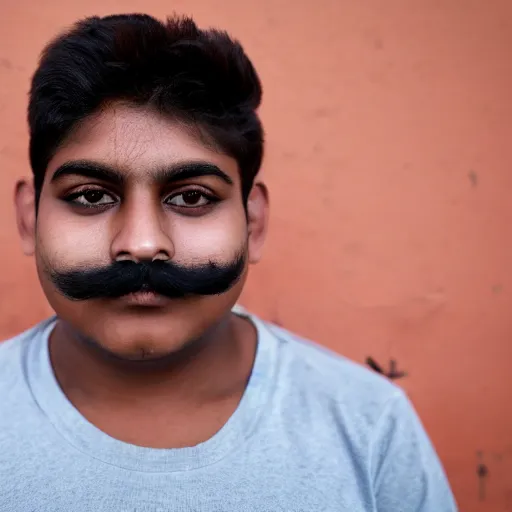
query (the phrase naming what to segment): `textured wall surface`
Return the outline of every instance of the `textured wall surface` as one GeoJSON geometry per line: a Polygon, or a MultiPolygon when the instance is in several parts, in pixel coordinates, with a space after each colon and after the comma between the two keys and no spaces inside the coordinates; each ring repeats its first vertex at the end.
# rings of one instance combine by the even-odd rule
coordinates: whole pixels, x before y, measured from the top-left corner
{"type": "Polygon", "coordinates": [[[512,127],[512,3],[508,0],[340,0],[176,1],[53,0],[4,0],[0,5],[0,229],[3,271],[0,275],[0,339],[16,333],[49,313],[36,279],[32,261],[23,258],[19,250],[12,205],[14,179],[29,172],[25,118],[27,84],[43,44],[61,28],[86,15],[142,10],[161,17],[173,11],[193,14],[201,24],[224,27],[243,42],[260,73],[266,90],[262,114],[267,129],[268,148],[264,174],[272,193],[272,224],[265,261],[254,269],[243,300],[244,305],[363,364],[368,355],[387,368],[391,358],[409,375],[399,381],[412,398],[443,460],[463,512],[499,512],[512,509],[512,388],[510,369],[512,358],[512,127]],[[479,482],[477,464],[486,466],[489,475],[479,482]]]}

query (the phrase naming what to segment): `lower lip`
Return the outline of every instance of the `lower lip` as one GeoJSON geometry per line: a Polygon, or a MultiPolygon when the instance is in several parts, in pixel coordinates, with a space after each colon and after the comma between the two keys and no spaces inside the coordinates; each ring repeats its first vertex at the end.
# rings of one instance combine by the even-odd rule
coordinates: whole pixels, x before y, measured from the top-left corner
{"type": "Polygon", "coordinates": [[[160,307],[165,305],[170,301],[167,297],[151,292],[138,292],[123,296],[121,299],[124,303],[135,306],[156,307],[160,307]]]}

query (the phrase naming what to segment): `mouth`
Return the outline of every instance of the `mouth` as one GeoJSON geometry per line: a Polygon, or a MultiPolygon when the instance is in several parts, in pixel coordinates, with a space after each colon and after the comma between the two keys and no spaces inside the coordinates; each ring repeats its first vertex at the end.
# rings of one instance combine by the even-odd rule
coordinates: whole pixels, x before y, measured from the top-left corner
{"type": "Polygon", "coordinates": [[[120,300],[124,302],[125,304],[133,306],[152,307],[162,307],[169,303],[170,299],[162,295],[153,292],[147,291],[141,291],[129,294],[121,297],[120,300]]]}

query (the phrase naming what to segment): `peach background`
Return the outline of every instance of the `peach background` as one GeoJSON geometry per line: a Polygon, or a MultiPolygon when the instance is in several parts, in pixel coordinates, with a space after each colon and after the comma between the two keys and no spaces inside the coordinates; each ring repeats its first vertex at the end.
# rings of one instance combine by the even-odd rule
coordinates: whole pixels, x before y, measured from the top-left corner
{"type": "Polygon", "coordinates": [[[512,389],[510,376],[512,320],[512,128],[512,3],[508,0],[318,0],[314,2],[283,0],[226,1],[190,0],[98,0],[66,1],[4,0],[0,5],[0,244],[3,256],[0,280],[0,339],[16,333],[50,313],[36,280],[32,261],[23,258],[19,251],[12,207],[13,180],[29,172],[25,118],[27,84],[43,44],[62,27],[85,15],[142,10],[161,17],[173,11],[193,14],[200,24],[223,27],[242,40],[260,73],[266,90],[262,115],[267,129],[268,148],[264,173],[272,192],[272,225],[265,261],[253,270],[243,301],[247,307],[362,363],[368,355],[384,364],[392,357],[410,375],[400,382],[413,400],[443,460],[462,512],[512,510],[512,389]],[[489,469],[484,498],[479,500],[477,463],[484,462],[489,469]]]}

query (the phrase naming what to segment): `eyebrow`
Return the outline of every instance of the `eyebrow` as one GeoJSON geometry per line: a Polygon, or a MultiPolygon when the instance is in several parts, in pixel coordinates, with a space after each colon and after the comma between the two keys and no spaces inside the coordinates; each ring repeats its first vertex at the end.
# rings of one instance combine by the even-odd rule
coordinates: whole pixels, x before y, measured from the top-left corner
{"type": "MultiPolygon", "coordinates": [[[[153,176],[155,181],[160,184],[168,184],[174,182],[182,181],[205,176],[214,176],[219,178],[229,185],[233,185],[233,181],[231,177],[215,165],[208,162],[198,161],[193,161],[189,162],[182,162],[159,169],[155,172],[148,172],[147,176],[153,176]]],[[[51,181],[53,183],[67,176],[79,176],[96,179],[114,184],[120,186],[124,185],[127,180],[127,175],[114,168],[107,165],[92,161],[84,160],[70,161],[60,166],[53,174],[51,181]]]]}

